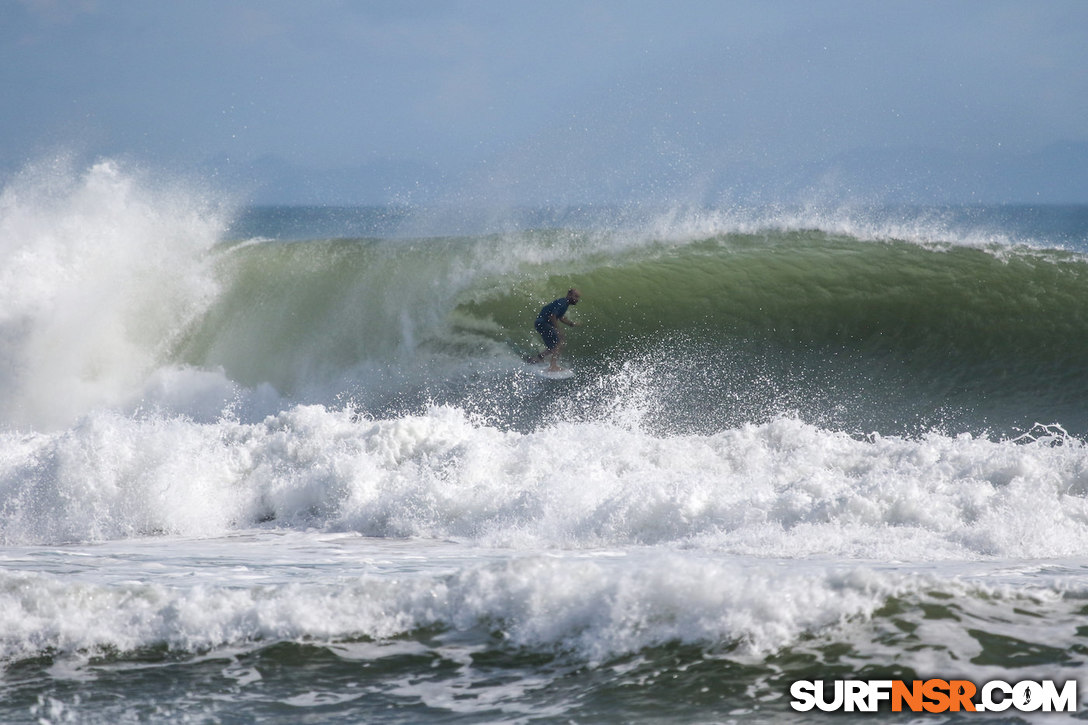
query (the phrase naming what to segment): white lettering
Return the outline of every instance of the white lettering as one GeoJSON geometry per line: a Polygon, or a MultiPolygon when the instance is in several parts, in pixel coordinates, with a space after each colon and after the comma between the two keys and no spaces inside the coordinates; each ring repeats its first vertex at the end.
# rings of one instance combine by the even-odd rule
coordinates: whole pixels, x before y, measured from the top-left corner
{"type": "Polygon", "coordinates": [[[835,711],[842,707],[844,700],[844,683],[840,680],[834,681],[834,699],[830,702],[826,702],[825,695],[824,681],[816,680],[817,692],[817,707],[821,710],[827,712],[835,711]]]}
{"type": "Polygon", "coordinates": [[[1039,709],[1042,705],[1042,688],[1038,683],[1031,681],[1020,681],[1013,688],[1012,700],[1016,709],[1022,712],[1031,712],[1039,709]]]}
{"type": "Polygon", "coordinates": [[[806,712],[812,709],[816,703],[814,684],[810,681],[801,680],[795,682],[791,685],[790,692],[793,698],[790,704],[793,709],[802,712],[806,712]]]}
{"type": "Polygon", "coordinates": [[[874,680],[869,682],[869,687],[868,706],[867,711],[874,712],[878,710],[880,702],[886,700],[890,701],[891,697],[891,691],[893,684],[891,680],[874,680]]]}
{"type": "Polygon", "coordinates": [[[1001,712],[1007,710],[1013,703],[1012,697],[1013,687],[1006,682],[998,680],[993,680],[984,685],[981,692],[982,705],[976,707],[977,710],[991,711],[1001,712]],[[995,690],[1001,692],[1003,696],[1001,700],[995,701],[993,694],[995,690]]]}
{"type": "Polygon", "coordinates": [[[844,695],[845,705],[846,712],[861,711],[867,711],[867,693],[868,687],[866,681],[854,680],[845,681],[845,691],[844,695]]]}
{"type": "Polygon", "coordinates": [[[1068,680],[1059,687],[1053,680],[1008,682],[997,680],[986,682],[979,688],[977,697],[968,698],[968,693],[975,693],[975,685],[965,680],[948,681],[932,679],[924,682],[907,683],[890,680],[802,680],[792,683],[790,690],[793,699],[790,704],[795,711],[807,712],[815,708],[825,712],[877,712],[883,702],[890,702],[893,712],[908,708],[915,711],[942,712],[948,709],[956,711],[973,709],[980,712],[1004,712],[1011,707],[1021,712],[1076,712],[1078,707],[1077,680],[1068,680]],[[929,701],[918,700],[911,694],[925,691],[929,701]]]}
{"type": "Polygon", "coordinates": [[[1059,694],[1054,682],[1047,680],[1042,683],[1044,694],[1044,711],[1071,712],[1076,712],[1077,694],[1077,680],[1067,680],[1059,694]]]}

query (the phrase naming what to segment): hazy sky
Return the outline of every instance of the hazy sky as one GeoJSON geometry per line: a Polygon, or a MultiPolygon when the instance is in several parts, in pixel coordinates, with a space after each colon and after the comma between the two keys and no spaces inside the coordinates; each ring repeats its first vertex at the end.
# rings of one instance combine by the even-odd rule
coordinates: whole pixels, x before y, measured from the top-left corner
{"type": "Polygon", "coordinates": [[[0,0],[0,164],[10,169],[61,147],[92,155],[131,155],[151,165],[193,167],[209,163],[243,164],[269,154],[300,166],[329,169],[366,165],[394,170],[404,163],[431,170],[433,176],[543,194],[602,185],[622,189],[705,184],[736,174],[797,168],[851,152],[876,153],[923,147],[992,159],[1036,153],[1057,142],[1088,143],[1088,4],[1085,0],[799,1],[480,1],[182,0],[0,0]]]}

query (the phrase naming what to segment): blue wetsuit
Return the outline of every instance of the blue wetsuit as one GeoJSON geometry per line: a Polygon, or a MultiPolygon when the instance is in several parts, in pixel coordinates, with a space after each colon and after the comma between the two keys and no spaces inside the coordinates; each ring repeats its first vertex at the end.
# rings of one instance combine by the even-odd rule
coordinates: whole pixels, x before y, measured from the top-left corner
{"type": "Polygon", "coordinates": [[[557,325],[551,322],[551,315],[555,316],[557,320],[565,316],[570,302],[564,297],[557,299],[543,307],[537,317],[534,326],[541,336],[547,349],[552,350],[559,342],[559,336],[557,325]]]}

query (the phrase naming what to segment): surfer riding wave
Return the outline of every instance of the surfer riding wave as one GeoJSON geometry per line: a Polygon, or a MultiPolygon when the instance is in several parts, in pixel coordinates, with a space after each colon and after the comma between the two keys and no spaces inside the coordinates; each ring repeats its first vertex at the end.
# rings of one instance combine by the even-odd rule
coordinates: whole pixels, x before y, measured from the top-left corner
{"type": "Polygon", "coordinates": [[[566,314],[570,305],[576,305],[580,299],[580,293],[576,288],[571,288],[564,297],[559,298],[544,306],[540,311],[533,325],[542,338],[546,349],[535,356],[528,357],[527,361],[535,363],[541,362],[550,357],[549,372],[557,372],[561,370],[558,361],[565,343],[564,336],[559,327],[560,322],[571,327],[576,326],[576,322],[567,318],[566,314]]]}

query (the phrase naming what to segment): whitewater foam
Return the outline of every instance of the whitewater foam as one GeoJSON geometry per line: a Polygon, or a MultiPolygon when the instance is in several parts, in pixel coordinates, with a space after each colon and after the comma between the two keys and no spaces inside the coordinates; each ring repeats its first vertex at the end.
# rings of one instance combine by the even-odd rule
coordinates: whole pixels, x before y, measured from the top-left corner
{"type": "Polygon", "coordinates": [[[5,668],[3,718],[107,720],[311,716],[377,720],[386,715],[479,722],[492,718],[637,718],[654,702],[662,720],[790,715],[784,696],[792,680],[859,676],[1065,679],[1083,664],[1084,551],[1088,549],[1088,448],[1081,440],[1083,260],[1051,249],[1024,255],[1008,237],[971,237],[949,224],[772,213],[677,214],[627,229],[517,229],[473,237],[358,239],[313,235],[288,243],[260,239],[262,218],[305,231],[315,213],[253,211],[250,242],[222,241],[219,212],[190,187],[163,188],[121,164],[103,162],[83,171],[47,166],[27,170],[0,194],[1,301],[0,458],[0,666],[5,668]],[[560,385],[526,374],[517,352],[538,345],[530,324],[540,306],[573,283],[588,283],[566,354],[578,373],[560,385]]]}
{"type": "MultiPolygon", "coordinates": [[[[1050,249],[1045,266],[1005,245],[1006,263],[962,249],[972,238],[921,217],[913,231],[896,228],[894,218],[867,222],[861,213],[769,210],[677,211],[635,228],[523,230],[473,237],[221,242],[225,212],[184,186],[164,187],[115,162],[105,161],[79,172],[68,163],[29,169],[5,187],[0,230],[5,248],[0,339],[8,364],[0,378],[0,425],[57,430],[102,407],[128,412],[153,408],[210,422],[224,412],[252,421],[294,402],[333,404],[348,397],[379,416],[419,410],[428,399],[478,411],[522,430],[544,415],[541,401],[526,401],[513,374],[515,358],[539,347],[530,322],[542,305],[573,284],[587,287],[567,352],[618,391],[631,377],[614,366],[653,345],[689,378],[667,390],[652,387],[628,393],[659,400],[674,398],[698,410],[700,393],[709,393],[709,424],[721,428],[789,413],[842,430],[917,431],[940,424],[944,411],[963,411],[952,429],[1006,433],[1023,423],[1016,409],[1023,399],[1049,395],[1031,416],[1065,424],[1079,435],[1081,415],[1062,392],[1077,385],[1082,336],[1070,333],[1080,314],[1083,265],[1050,249]],[[917,248],[926,239],[950,245],[960,253],[938,254],[917,248]],[[1032,316],[1005,314],[1009,306],[1034,312],[1032,316]],[[481,376],[508,378],[480,387],[481,376]],[[701,374],[703,389],[690,387],[701,374]]],[[[661,381],[679,371],[635,355],[661,381]]],[[[597,404],[599,410],[632,411],[631,399],[597,404]]]]}
{"type": "Polygon", "coordinates": [[[760,208],[709,208],[675,207],[659,214],[641,227],[644,241],[665,240],[677,244],[730,235],[759,235],[771,232],[790,233],[817,229],[834,236],[880,243],[895,241],[912,243],[929,249],[966,248],[978,249],[1000,256],[1008,250],[1049,250],[1074,248],[1063,238],[1041,238],[1000,228],[997,224],[974,216],[971,209],[932,207],[894,209],[853,205],[828,206],[810,204],[806,205],[776,205],[760,208]]]}
{"type": "Polygon", "coordinates": [[[208,537],[258,525],[356,532],[378,537],[455,539],[487,546],[574,548],[643,545],[691,546],[724,553],[763,556],[841,556],[866,559],[931,560],[1070,556],[1088,546],[1088,449],[1074,441],[1062,446],[1002,443],[965,436],[931,435],[919,440],[879,436],[869,442],[788,419],[706,435],[662,437],[604,422],[560,423],[524,434],[477,423],[457,408],[439,407],[422,414],[372,420],[347,410],[308,405],[292,407],[255,424],[227,418],[211,423],[155,414],[137,418],[101,411],[62,433],[4,434],[0,470],[0,507],[6,518],[2,538],[7,545],[99,541],[162,533],[208,537]]]}
{"type": "Polygon", "coordinates": [[[868,618],[887,598],[934,585],[932,581],[871,571],[799,571],[783,568],[768,573],[760,562],[714,560],[649,553],[585,558],[520,555],[498,563],[464,563],[450,574],[424,569],[418,573],[390,575],[362,567],[342,566],[340,576],[316,581],[313,569],[303,580],[281,583],[252,582],[235,572],[220,572],[232,585],[190,584],[160,574],[150,583],[118,582],[108,586],[45,574],[0,572],[0,609],[6,612],[0,632],[0,659],[8,661],[50,650],[71,654],[100,652],[108,648],[129,652],[162,645],[186,652],[304,637],[320,641],[394,638],[432,627],[465,631],[485,626],[501,628],[503,640],[516,647],[576,652],[580,658],[597,661],[673,642],[740,646],[749,654],[764,653],[793,643],[804,633],[853,618],[868,618]]]}
{"type": "MultiPolygon", "coordinates": [[[[53,676],[80,678],[89,659],[162,649],[188,656],[214,651],[223,659],[287,640],[327,646],[349,660],[374,662],[419,650],[455,660],[477,636],[503,649],[567,656],[594,667],[658,647],[694,646],[706,657],[753,663],[787,649],[819,662],[823,647],[852,642],[858,657],[889,656],[920,672],[959,672],[958,657],[981,657],[981,648],[1004,637],[1035,642],[1065,641],[1076,628],[1085,582],[1050,565],[1062,582],[1061,592],[1049,588],[1038,565],[1010,573],[999,567],[934,566],[912,570],[885,564],[858,565],[843,561],[774,559],[638,548],[581,552],[516,552],[429,542],[396,543],[362,537],[250,532],[240,536],[207,541],[173,540],[179,558],[160,557],[157,543],[135,541],[86,550],[81,562],[70,551],[38,554],[39,564],[58,573],[0,571],[0,661],[10,662],[50,651],[55,660],[53,676]],[[964,629],[964,621],[993,632],[991,641],[964,629]],[[153,569],[141,562],[142,546],[157,555],[153,569]],[[1010,606],[1026,616],[1008,619],[1010,606]]],[[[1003,667],[991,667],[991,676],[1005,675],[1003,667]]]]}
{"type": "Polygon", "coordinates": [[[162,362],[176,336],[202,311],[217,290],[200,256],[216,242],[223,224],[207,202],[189,191],[158,189],[113,161],[102,161],[77,174],[70,159],[60,158],[49,164],[28,167],[0,193],[0,338],[7,360],[0,381],[0,407],[5,425],[62,427],[95,407],[128,404],[150,373],[162,362]]]}

